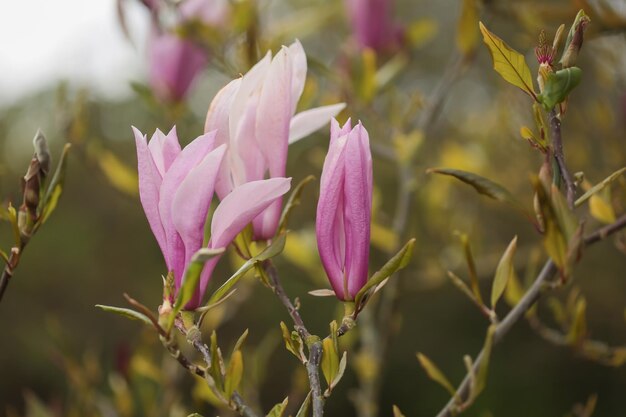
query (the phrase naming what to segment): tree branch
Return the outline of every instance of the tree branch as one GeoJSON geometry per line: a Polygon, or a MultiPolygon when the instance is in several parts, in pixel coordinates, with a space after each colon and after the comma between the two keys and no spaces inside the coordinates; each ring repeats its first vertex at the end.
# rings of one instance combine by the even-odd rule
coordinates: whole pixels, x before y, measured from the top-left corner
{"type": "Polygon", "coordinates": [[[276,270],[270,260],[263,262],[263,267],[269,277],[271,287],[273,291],[287,310],[292,319],[295,328],[298,333],[307,346],[309,352],[309,356],[306,365],[307,372],[312,395],[313,417],[322,417],[324,412],[324,404],[325,400],[323,395],[320,381],[319,370],[323,350],[320,338],[311,334],[306,327],[302,319],[298,310],[287,295],[281,283],[276,270]]]}
{"type": "Polygon", "coordinates": [[[573,210],[576,188],[576,186],[566,164],[564,154],[561,130],[561,122],[555,108],[550,113],[550,123],[552,135],[552,139],[554,146],[554,156],[559,168],[560,174],[564,181],[566,190],[566,195],[569,208],[573,210]]]}
{"type": "MultiPolygon", "coordinates": [[[[494,335],[494,344],[497,344],[509,331],[513,326],[533,305],[539,298],[549,279],[556,273],[557,269],[551,258],[546,263],[531,286],[519,302],[506,316],[497,326],[494,335]]],[[[436,417],[451,417],[455,415],[458,402],[457,397],[463,402],[468,398],[472,378],[471,374],[468,373],[463,380],[457,389],[457,395],[451,399],[436,417]]],[[[626,227],[626,214],[614,223],[599,229],[584,239],[585,246],[589,246],[626,227]]],[[[472,372],[475,376],[484,358],[484,350],[481,350],[474,361],[472,372]]]]}
{"type": "MultiPolygon", "coordinates": [[[[162,338],[163,343],[178,361],[184,367],[189,371],[203,378],[217,397],[227,404],[242,417],[260,417],[257,413],[247,405],[239,393],[235,391],[230,397],[230,401],[223,396],[216,388],[212,377],[207,373],[205,369],[194,364],[182,354],[176,345],[164,338],[162,338]],[[173,345],[173,349],[169,348],[173,345]]],[[[207,366],[211,366],[211,355],[209,347],[202,341],[200,332],[198,328],[187,329],[181,320],[176,319],[175,324],[176,328],[186,337],[188,342],[201,354],[207,366]]]]}

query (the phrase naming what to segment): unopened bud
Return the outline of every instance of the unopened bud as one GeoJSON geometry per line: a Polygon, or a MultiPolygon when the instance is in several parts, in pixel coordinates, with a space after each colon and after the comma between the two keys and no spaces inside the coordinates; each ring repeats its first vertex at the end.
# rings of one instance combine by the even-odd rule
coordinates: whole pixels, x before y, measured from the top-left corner
{"type": "Polygon", "coordinates": [[[50,171],[51,159],[50,153],[46,138],[39,128],[33,140],[33,144],[35,151],[35,158],[38,160],[42,178],[45,177],[50,171]]]}
{"type": "Polygon", "coordinates": [[[578,14],[570,30],[563,54],[560,62],[561,62],[563,68],[568,68],[574,66],[583,43],[584,31],[590,22],[590,18],[581,10],[578,14]]]}

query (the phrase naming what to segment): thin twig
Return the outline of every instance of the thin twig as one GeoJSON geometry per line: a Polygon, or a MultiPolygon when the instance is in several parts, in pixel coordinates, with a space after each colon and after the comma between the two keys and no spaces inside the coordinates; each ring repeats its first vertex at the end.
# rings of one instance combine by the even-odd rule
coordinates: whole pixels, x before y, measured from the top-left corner
{"type": "Polygon", "coordinates": [[[19,262],[20,257],[25,245],[23,242],[20,247],[13,247],[9,256],[8,262],[5,266],[0,277],[0,303],[2,300],[4,294],[13,275],[13,273],[19,262]]]}
{"type": "MultiPolygon", "coordinates": [[[[512,327],[534,304],[539,298],[549,279],[556,273],[557,269],[552,260],[548,260],[531,286],[519,302],[496,327],[493,343],[497,344],[509,331],[512,327]]],[[[457,398],[464,402],[469,395],[472,376],[469,372],[456,390],[457,395],[451,399],[436,417],[452,417],[456,411],[458,402],[457,398]]],[[[584,239],[585,246],[589,246],[626,227],[626,214],[614,223],[599,229],[584,239]]],[[[484,350],[481,350],[474,361],[472,372],[475,376],[484,358],[484,350]]]]}
{"type": "Polygon", "coordinates": [[[322,417],[324,412],[324,404],[325,400],[323,395],[320,381],[319,370],[323,350],[321,340],[309,332],[304,323],[297,308],[295,307],[283,288],[275,268],[269,260],[263,263],[263,268],[267,273],[270,280],[270,284],[273,291],[287,310],[292,319],[296,330],[307,346],[309,351],[309,355],[306,366],[312,397],[313,417],[322,417]]]}
{"type": "Polygon", "coordinates": [[[555,109],[550,112],[550,123],[552,136],[552,140],[554,145],[554,156],[557,162],[561,176],[563,179],[565,184],[567,201],[570,209],[574,209],[574,204],[576,189],[576,185],[568,169],[565,161],[562,138],[561,127],[561,121],[555,109]]]}

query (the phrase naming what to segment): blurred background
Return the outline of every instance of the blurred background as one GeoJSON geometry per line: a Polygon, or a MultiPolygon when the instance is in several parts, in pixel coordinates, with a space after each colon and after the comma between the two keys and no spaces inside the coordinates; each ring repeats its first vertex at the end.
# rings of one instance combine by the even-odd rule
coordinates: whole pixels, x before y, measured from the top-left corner
{"type": "MultiPolygon", "coordinates": [[[[250,68],[267,51],[300,39],[308,55],[309,73],[299,109],[346,101],[347,108],[338,119],[361,119],[370,132],[374,156],[375,197],[370,270],[377,270],[408,237],[418,239],[414,259],[362,320],[377,325],[380,351],[368,351],[357,329],[341,340],[342,349],[350,349],[348,372],[327,404],[327,416],[391,416],[394,403],[408,416],[434,416],[448,400],[448,393],[426,377],[414,354],[421,351],[433,360],[456,386],[465,373],[463,354],[475,355],[482,347],[488,322],[447,278],[448,269],[468,278],[459,233],[469,236],[485,298],[498,261],[513,236],[518,235],[516,270],[520,283],[533,278],[545,260],[540,236],[529,222],[511,208],[483,197],[450,178],[425,173],[429,167],[450,167],[475,172],[508,187],[529,209],[533,207],[531,177],[538,172],[544,157],[519,135],[521,126],[534,126],[529,97],[497,76],[474,21],[479,20],[524,56],[534,74],[537,66],[533,51],[542,28],[551,40],[561,22],[568,29],[580,7],[592,18],[578,62],[585,75],[570,98],[562,129],[570,170],[584,173],[587,188],[626,165],[626,4],[621,0],[486,1],[397,0],[380,16],[389,35],[372,40],[360,35],[350,8],[337,1],[309,0],[210,1],[196,9],[164,1],[115,0],[0,1],[0,189],[3,202],[21,203],[20,182],[32,155],[32,140],[38,127],[46,134],[56,161],[65,142],[72,143],[64,193],[54,214],[29,245],[0,306],[0,415],[37,417],[60,416],[146,416],[229,415],[213,408],[214,400],[200,382],[184,372],[162,348],[153,330],[94,308],[94,304],[123,305],[125,292],[156,310],[160,303],[165,265],[139,203],[136,186],[136,156],[130,125],[147,132],[176,125],[183,145],[201,134],[208,105],[221,87],[250,68]],[[157,46],[161,36],[174,36],[189,44],[164,51],[157,46]],[[368,385],[378,412],[356,407],[368,385]],[[196,70],[161,69],[177,60],[196,70]]],[[[624,416],[626,379],[626,247],[624,235],[587,249],[570,284],[539,303],[535,319],[519,323],[494,351],[486,390],[465,416],[571,416],[595,400],[595,416],[624,416]],[[587,301],[584,337],[568,342],[572,307],[583,297],[587,301]],[[556,344],[541,337],[548,326],[562,336],[556,344]],[[587,341],[599,342],[595,355],[580,347],[587,341]]],[[[216,328],[223,351],[229,350],[245,328],[250,331],[244,352],[244,395],[265,412],[288,395],[294,408],[307,395],[306,374],[283,346],[278,323],[290,319],[272,294],[250,275],[233,298],[210,314],[204,325],[205,335],[216,328]]],[[[328,286],[315,247],[314,219],[318,190],[317,182],[304,191],[302,205],[294,211],[287,248],[276,262],[288,294],[300,298],[302,315],[316,333],[326,334],[329,321],[342,318],[336,299],[311,297],[306,292],[328,286]]],[[[287,173],[297,181],[311,174],[319,176],[329,140],[326,128],[291,146],[287,173]]],[[[577,214],[585,218],[588,232],[612,220],[626,209],[626,180],[620,178],[577,214]]],[[[220,265],[213,279],[219,284],[239,262],[234,255],[220,265]]],[[[2,223],[0,245],[6,252],[12,243],[10,225],[2,223]]],[[[497,308],[503,316],[510,307],[504,303],[497,308]]]]}

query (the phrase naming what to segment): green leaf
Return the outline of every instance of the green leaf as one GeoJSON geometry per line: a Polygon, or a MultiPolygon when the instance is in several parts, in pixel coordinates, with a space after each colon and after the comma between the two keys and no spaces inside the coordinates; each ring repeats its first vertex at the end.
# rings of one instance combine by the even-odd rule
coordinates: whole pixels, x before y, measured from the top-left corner
{"type": "Polygon", "coordinates": [[[321,363],[321,368],[324,376],[330,389],[331,384],[337,374],[339,367],[339,358],[336,347],[331,339],[327,338],[323,340],[323,353],[321,363]]]}
{"type": "Polygon", "coordinates": [[[183,278],[182,285],[178,292],[178,295],[172,310],[169,316],[168,329],[172,327],[176,316],[191,299],[198,285],[199,280],[205,264],[209,260],[224,253],[225,248],[214,249],[202,248],[195,253],[192,258],[190,263],[187,267],[185,274],[183,278]]]}
{"type": "Polygon", "coordinates": [[[310,390],[306,397],[296,415],[296,417],[306,417],[309,413],[311,402],[312,394],[310,390]]]}
{"type": "Polygon", "coordinates": [[[556,105],[564,101],[575,87],[580,83],[582,76],[582,70],[576,67],[569,67],[549,74],[545,82],[544,90],[537,98],[539,102],[541,102],[546,111],[550,111],[556,105]]]}
{"type": "Polygon", "coordinates": [[[218,346],[217,335],[215,331],[213,331],[210,338],[210,344],[211,362],[209,370],[210,375],[213,377],[215,384],[218,389],[222,389],[223,385],[223,378],[224,374],[223,369],[223,361],[221,357],[221,352],[218,346]]]}
{"type": "Polygon", "coordinates": [[[282,337],[285,344],[286,349],[294,355],[300,361],[304,363],[306,359],[303,354],[303,347],[302,342],[299,336],[295,332],[291,332],[288,328],[285,323],[281,321],[280,324],[282,337]]]}
{"type": "Polygon", "coordinates": [[[492,287],[491,302],[492,309],[494,309],[498,301],[504,292],[505,289],[514,272],[512,259],[517,246],[517,236],[515,236],[510,243],[501,258],[496,269],[495,275],[492,287]]]}
{"type": "Polygon", "coordinates": [[[397,271],[405,267],[410,261],[415,243],[415,239],[413,238],[406,243],[403,248],[394,255],[380,270],[373,274],[361,290],[357,294],[355,298],[355,303],[358,312],[364,307],[364,302],[368,301],[364,298],[372,288],[374,288],[397,271]]]}
{"type": "Polygon", "coordinates": [[[478,281],[478,277],[473,256],[472,254],[471,247],[468,236],[465,234],[461,234],[459,235],[463,248],[465,257],[469,272],[470,280],[472,291],[476,300],[480,305],[484,304],[482,298],[480,291],[480,287],[478,281]]]}
{"type": "Polygon", "coordinates": [[[479,17],[477,0],[462,0],[460,17],[457,25],[456,44],[460,52],[464,55],[473,55],[479,40],[477,26],[479,17]]]}
{"type": "Polygon", "coordinates": [[[430,379],[436,382],[448,391],[452,396],[456,396],[456,392],[455,389],[448,379],[430,359],[421,353],[417,352],[417,358],[430,379]]]}
{"type": "Polygon", "coordinates": [[[20,227],[17,223],[17,212],[13,206],[9,202],[9,206],[7,209],[7,215],[9,219],[9,223],[11,223],[11,229],[13,232],[13,239],[15,243],[15,248],[19,248],[22,243],[22,238],[20,232],[20,227]]]}
{"type": "Polygon", "coordinates": [[[569,343],[573,345],[580,343],[587,335],[586,312],[586,300],[583,298],[579,298],[576,302],[572,315],[573,319],[568,333],[566,338],[569,343]]]}
{"type": "Polygon", "coordinates": [[[270,245],[263,250],[260,254],[248,260],[223,284],[212,294],[207,304],[214,304],[227,294],[232,287],[243,277],[246,272],[254,267],[256,263],[264,261],[276,256],[282,252],[284,248],[286,239],[286,234],[284,233],[277,236],[270,245]]]}
{"type": "Polygon", "coordinates": [[[330,391],[336,387],[344,375],[347,364],[347,353],[345,350],[339,362],[339,365],[336,373],[334,378],[330,384],[329,388],[329,392],[330,391]]]}
{"type": "Polygon", "coordinates": [[[287,230],[287,224],[291,213],[294,208],[301,204],[301,195],[303,191],[305,186],[316,179],[313,175],[309,175],[301,181],[298,184],[293,190],[290,195],[284,208],[280,218],[279,224],[278,233],[281,234],[287,230]]]}
{"type": "Polygon", "coordinates": [[[110,312],[132,319],[141,321],[145,324],[152,326],[153,324],[149,318],[145,315],[141,313],[131,309],[117,307],[98,304],[94,306],[101,309],[104,311],[110,312]]]}
{"type": "Polygon", "coordinates": [[[6,252],[0,249],[0,257],[8,266],[10,262],[9,259],[9,258],[6,252]]]}
{"type": "Polygon", "coordinates": [[[58,201],[62,193],[64,184],[68,153],[71,146],[70,144],[65,144],[62,154],[54,174],[47,188],[43,199],[42,200],[42,205],[39,224],[45,223],[58,204],[58,201]]]}
{"type": "Polygon", "coordinates": [[[288,403],[288,397],[284,399],[282,403],[276,404],[270,411],[267,415],[267,417],[282,417],[286,407],[288,403]]]}
{"type": "Polygon", "coordinates": [[[521,89],[536,100],[531,73],[523,55],[514,50],[501,39],[487,29],[482,22],[479,22],[480,31],[482,32],[484,42],[487,46],[491,54],[493,62],[494,68],[507,82],[521,89]]]}
{"type": "Polygon", "coordinates": [[[495,200],[509,204],[527,216],[528,214],[519,201],[506,189],[502,186],[486,178],[470,172],[460,170],[444,168],[433,168],[427,170],[427,173],[434,173],[451,176],[473,187],[478,193],[489,197],[495,200]]]}
{"type": "Polygon", "coordinates": [[[236,350],[232,355],[230,359],[228,368],[226,372],[225,381],[225,393],[227,398],[230,398],[235,390],[237,390],[240,384],[242,378],[243,372],[243,359],[242,354],[240,350],[236,350]]]}
{"type": "Polygon", "coordinates": [[[233,348],[233,355],[234,353],[235,352],[241,350],[241,349],[247,338],[249,331],[247,328],[239,338],[235,344],[233,348]]]}
{"type": "Polygon", "coordinates": [[[597,193],[609,185],[622,175],[626,171],[626,167],[624,167],[614,172],[606,178],[601,182],[595,185],[575,201],[575,206],[578,207],[586,201],[593,195],[597,193]]]}
{"type": "Polygon", "coordinates": [[[483,390],[485,388],[488,374],[489,363],[491,358],[491,354],[494,341],[494,337],[496,329],[497,329],[496,325],[492,325],[487,329],[487,334],[483,348],[483,358],[481,363],[478,369],[476,374],[475,385],[475,396],[478,396],[483,390]]]}

